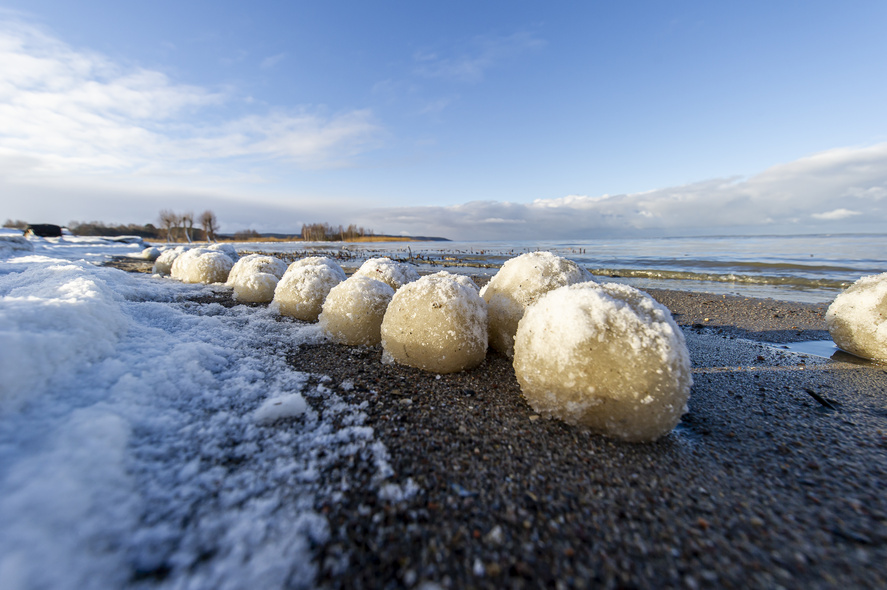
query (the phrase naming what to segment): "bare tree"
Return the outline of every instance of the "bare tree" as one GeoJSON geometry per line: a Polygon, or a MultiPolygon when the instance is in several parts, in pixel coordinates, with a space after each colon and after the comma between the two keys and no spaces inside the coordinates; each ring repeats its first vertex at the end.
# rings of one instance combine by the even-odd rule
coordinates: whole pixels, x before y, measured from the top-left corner
{"type": "Polygon", "coordinates": [[[204,232],[207,241],[215,241],[215,236],[219,227],[216,215],[210,210],[207,210],[202,213],[199,219],[200,224],[204,232]]]}
{"type": "Polygon", "coordinates": [[[194,224],[194,214],[191,210],[181,215],[180,219],[185,237],[188,243],[192,243],[192,238],[191,236],[194,224]]]}
{"type": "Polygon", "coordinates": [[[159,218],[158,218],[162,228],[166,231],[167,239],[168,243],[172,240],[173,230],[178,227],[179,216],[170,209],[162,209],[159,214],[159,218]]]}

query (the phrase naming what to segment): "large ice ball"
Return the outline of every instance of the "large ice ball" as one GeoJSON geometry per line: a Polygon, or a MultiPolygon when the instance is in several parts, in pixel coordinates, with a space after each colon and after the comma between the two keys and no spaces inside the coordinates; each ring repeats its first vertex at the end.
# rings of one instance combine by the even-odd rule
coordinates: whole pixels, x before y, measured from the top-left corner
{"type": "Polygon", "coordinates": [[[488,305],[490,346],[510,358],[514,357],[514,338],[517,328],[526,308],[547,292],[560,287],[593,280],[591,274],[574,262],[547,252],[534,252],[521,255],[506,262],[480,293],[488,305]]]}
{"type": "Polygon", "coordinates": [[[274,294],[272,305],[282,315],[293,317],[305,321],[316,321],[322,310],[322,306],[330,290],[346,278],[345,273],[337,263],[324,258],[322,262],[310,263],[303,261],[291,264],[277,285],[274,294]]]}
{"type": "Polygon", "coordinates": [[[227,279],[230,271],[234,264],[230,258],[221,252],[208,250],[203,248],[195,248],[179,255],[173,262],[171,269],[171,276],[186,283],[224,283],[227,279]]]}
{"type": "Polygon", "coordinates": [[[860,357],[879,360],[887,360],[887,272],[861,278],[836,297],[828,309],[825,317],[831,337],[838,347],[845,351],[860,357]]]}
{"type": "Polygon", "coordinates": [[[177,247],[172,249],[167,249],[162,252],[155,261],[152,270],[152,274],[167,275],[171,274],[172,265],[176,258],[186,250],[182,247],[177,247]]]}
{"type": "Polygon", "coordinates": [[[632,442],[654,440],[668,433],[679,421],[686,408],[692,381],[689,355],[683,335],[667,309],[647,295],[627,285],[584,283],[552,290],[529,307],[519,325],[515,341],[514,368],[524,397],[539,415],[560,419],[572,425],[582,425],[602,434],[632,442]]]}
{"type": "Polygon", "coordinates": [[[332,288],[323,304],[319,320],[320,327],[336,342],[348,345],[375,345],[381,342],[381,325],[388,305],[394,294],[394,289],[382,281],[360,275],[354,275],[332,288]]]}
{"type": "Polygon", "coordinates": [[[288,268],[285,262],[273,256],[252,254],[239,259],[232,268],[228,278],[227,285],[233,288],[233,295],[235,300],[253,303],[267,303],[272,301],[277,283],[288,268]]]}
{"type": "Polygon", "coordinates": [[[411,264],[394,261],[386,257],[387,258],[372,258],[365,261],[355,273],[357,275],[367,276],[381,281],[389,285],[395,291],[405,284],[412,282],[419,279],[419,275],[415,267],[411,264]]]}
{"type": "Polygon", "coordinates": [[[381,333],[384,352],[383,359],[437,373],[450,373],[464,370],[480,364],[485,357],[487,345],[487,314],[486,305],[473,281],[467,277],[440,271],[405,285],[394,294],[383,319],[381,333]]]}

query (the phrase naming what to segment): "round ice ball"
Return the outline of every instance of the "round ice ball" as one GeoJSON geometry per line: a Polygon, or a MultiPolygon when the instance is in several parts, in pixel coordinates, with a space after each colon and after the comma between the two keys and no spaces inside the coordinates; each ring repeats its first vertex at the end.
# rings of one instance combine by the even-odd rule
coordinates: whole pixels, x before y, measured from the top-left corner
{"type": "Polygon", "coordinates": [[[560,287],[593,280],[591,274],[574,262],[547,252],[534,252],[521,255],[506,262],[480,293],[488,305],[490,346],[510,358],[514,357],[514,338],[517,328],[526,308],[547,292],[560,287]]]}
{"type": "Polygon", "coordinates": [[[394,294],[394,289],[382,281],[360,275],[354,275],[331,289],[323,305],[319,320],[321,328],[336,342],[348,345],[375,345],[381,342],[381,326],[386,309],[394,294]]]}
{"type": "Polygon", "coordinates": [[[272,301],[277,283],[287,269],[286,263],[276,257],[256,254],[251,254],[239,259],[234,265],[228,277],[227,285],[233,288],[233,295],[235,300],[254,303],[267,303],[272,301]]]}
{"type": "Polygon", "coordinates": [[[385,313],[381,328],[383,359],[437,373],[448,373],[460,371],[476,366],[484,360],[487,346],[487,312],[485,303],[478,293],[477,285],[467,277],[440,271],[407,284],[396,291],[385,313]]]}
{"type": "Polygon", "coordinates": [[[229,257],[220,252],[199,248],[184,252],[175,259],[172,265],[171,272],[172,277],[187,283],[225,283],[234,263],[229,257]]]}
{"type": "Polygon", "coordinates": [[[331,271],[341,276],[341,280],[345,280],[346,276],[344,271],[338,263],[329,257],[313,256],[296,260],[289,265],[287,271],[295,269],[304,266],[310,266],[320,264],[329,267],[331,271]]]}
{"type": "Polygon", "coordinates": [[[840,349],[860,357],[879,360],[887,360],[887,273],[862,277],[836,297],[828,309],[825,317],[830,334],[835,343],[840,349]]]}
{"type": "Polygon", "coordinates": [[[528,308],[518,328],[515,340],[514,369],[523,394],[531,407],[542,416],[561,419],[569,424],[585,426],[607,436],[633,442],[654,440],[668,433],[679,421],[686,408],[692,381],[689,355],[683,335],[667,309],[647,295],[629,286],[614,284],[599,285],[589,282],[556,289],[543,296],[528,308]]]}
{"type": "Polygon", "coordinates": [[[235,247],[231,244],[223,243],[215,243],[207,247],[210,250],[219,251],[225,254],[235,262],[239,260],[239,256],[237,252],[235,247]]]}
{"type": "Polygon", "coordinates": [[[386,257],[381,258],[372,258],[365,261],[355,273],[357,275],[367,276],[381,281],[389,285],[392,289],[396,290],[406,284],[419,279],[419,275],[415,267],[411,264],[394,261],[386,257]]]}
{"type": "Polygon", "coordinates": [[[180,254],[184,252],[184,248],[179,247],[165,250],[156,258],[152,271],[153,274],[166,275],[170,275],[173,262],[180,254]]]}
{"type": "Polygon", "coordinates": [[[291,265],[278,283],[274,292],[273,305],[281,315],[289,316],[305,321],[313,321],[317,320],[325,300],[330,290],[345,279],[344,271],[337,265],[333,267],[324,263],[306,264],[295,266],[291,265]]]}

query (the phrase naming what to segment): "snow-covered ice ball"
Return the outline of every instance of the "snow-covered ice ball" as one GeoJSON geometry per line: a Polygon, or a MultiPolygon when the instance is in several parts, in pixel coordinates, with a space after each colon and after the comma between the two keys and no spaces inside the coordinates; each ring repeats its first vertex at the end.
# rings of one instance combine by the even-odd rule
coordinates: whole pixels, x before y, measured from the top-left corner
{"type": "Polygon", "coordinates": [[[861,278],[836,297],[828,309],[825,317],[831,337],[840,349],[860,357],[879,360],[887,360],[887,272],[876,275],[870,275],[861,278]]]}
{"type": "Polygon", "coordinates": [[[304,266],[310,266],[320,264],[327,266],[334,272],[341,274],[342,280],[345,280],[346,275],[341,266],[334,260],[328,257],[317,256],[313,256],[296,260],[290,264],[287,270],[290,270],[304,266]]]}
{"type": "Polygon", "coordinates": [[[147,247],[140,252],[134,254],[130,254],[129,257],[143,260],[152,261],[156,261],[161,253],[160,249],[153,247],[147,247]]]}
{"type": "Polygon", "coordinates": [[[387,284],[396,290],[405,284],[412,282],[419,279],[419,275],[415,267],[411,264],[394,261],[386,257],[381,258],[372,258],[365,261],[355,273],[357,275],[364,275],[381,281],[387,284]]]}
{"type": "Polygon", "coordinates": [[[164,250],[156,259],[152,271],[153,274],[166,275],[170,275],[173,263],[177,257],[186,250],[182,247],[176,247],[176,248],[164,250]]]}
{"type": "Polygon", "coordinates": [[[330,290],[346,278],[343,270],[335,262],[331,261],[335,266],[323,262],[296,265],[292,264],[278,283],[274,293],[272,305],[281,315],[289,316],[304,321],[316,321],[321,311],[323,304],[330,290]]]}
{"type": "Polygon", "coordinates": [[[234,264],[230,258],[221,252],[208,250],[204,248],[197,248],[184,252],[173,261],[171,272],[172,277],[187,283],[225,283],[234,264]]]}
{"type": "Polygon", "coordinates": [[[229,256],[235,262],[239,260],[239,256],[236,249],[232,244],[224,243],[216,243],[208,246],[208,250],[219,251],[229,256]]]}
{"type": "Polygon", "coordinates": [[[256,254],[251,254],[239,259],[234,265],[228,277],[227,285],[234,290],[233,296],[235,300],[254,303],[267,303],[272,301],[277,283],[287,269],[286,263],[276,257],[256,254]]]}
{"type": "Polygon", "coordinates": [[[438,272],[402,286],[394,295],[383,318],[381,333],[384,352],[383,359],[437,373],[449,373],[465,370],[480,364],[485,357],[487,346],[487,314],[486,303],[479,295],[477,287],[470,278],[445,272],[438,272]]]}
{"type": "Polygon", "coordinates": [[[669,432],[685,412],[692,381],[689,355],[683,335],[666,308],[641,291],[625,285],[585,283],[554,289],[529,307],[520,322],[515,339],[514,369],[523,394],[532,408],[542,416],[561,419],[569,424],[585,426],[601,434],[632,442],[655,440],[669,432]]]}
{"type": "Polygon", "coordinates": [[[394,289],[382,281],[364,275],[355,275],[333,287],[323,304],[319,320],[321,328],[336,342],[348,345],[375,345],[381,342],[381,325],[388,305],[394,294],[394,289]]]}
{"type": "Polygon", "coordinates": [[[510,358],[514,357],[514,337],[520,320],[526,308],[547,292],[560,287],[593,280],[591,274],[576,263],[548,252],[534,252],[521,255],[507,261],[480,293],[488,305],[490,346],[510,358]]]}

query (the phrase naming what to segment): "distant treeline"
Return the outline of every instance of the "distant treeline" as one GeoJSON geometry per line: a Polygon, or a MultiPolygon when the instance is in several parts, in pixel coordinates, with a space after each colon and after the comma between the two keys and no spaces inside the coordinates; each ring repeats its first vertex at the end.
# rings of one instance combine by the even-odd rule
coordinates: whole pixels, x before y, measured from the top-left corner
{"type": "Polygon", "coordinates": [[[344,241],[353,240],[359,237],[373,236],[375,232],[371,229],[366,229],[352,224],[346,227],[340,225],[334,227],[327,223],[314,223],[302,225],[301,236],[304,241],[344,241]]]}

